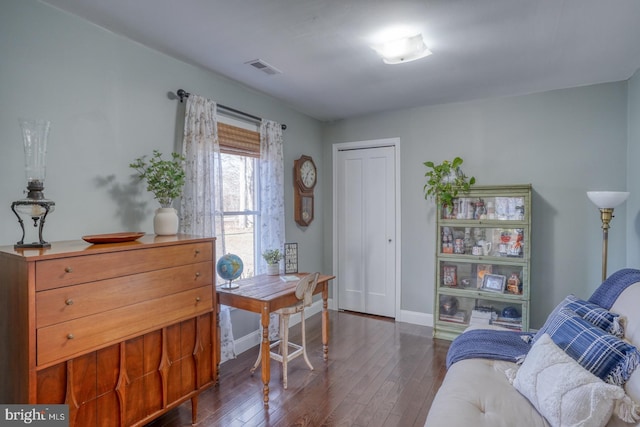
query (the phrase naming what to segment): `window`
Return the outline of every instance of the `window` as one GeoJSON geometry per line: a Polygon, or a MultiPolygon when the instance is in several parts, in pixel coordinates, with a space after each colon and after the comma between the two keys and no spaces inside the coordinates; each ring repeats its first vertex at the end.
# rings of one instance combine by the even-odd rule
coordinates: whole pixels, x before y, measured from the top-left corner
{"type": "Polygon", "coordinates": [[[255,227],[259,222],[260,209],[258,191],[260,144],[260,136],[257,128],[247,129],[248,125],[225,118],[219,116],[218,133],[221,155],[222,182],[223,194],[223,215],[225,235],[224,247],[226,252],[236,254],[243,260],[244,268],[242,277],[254,277],[258,254],[259,230],[255,227]]]}

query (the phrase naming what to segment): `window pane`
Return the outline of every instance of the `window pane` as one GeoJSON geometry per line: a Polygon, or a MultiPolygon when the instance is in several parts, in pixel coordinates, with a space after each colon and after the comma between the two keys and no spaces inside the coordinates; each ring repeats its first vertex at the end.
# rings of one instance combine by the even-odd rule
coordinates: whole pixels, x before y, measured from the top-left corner
{"type": "Polygon", "coordinates": [[[227,154],[221,154],[223,182],[224,193],[223,208],[224,212],[235,212],[252,211],[256,210],[256,205],[255,200],[256,196],[255,189],[255,167],[256,159],[249,157],[227,154]]]}
{"type": "Polygon", "coordinates": [[[227,252],[238,255],[242,260],[244,265],[242,277],[253,277],[255,274],[255,249],[254,233],[255,215],[225,215],[224,219],[225,225],[225,244],[227,252]]]}

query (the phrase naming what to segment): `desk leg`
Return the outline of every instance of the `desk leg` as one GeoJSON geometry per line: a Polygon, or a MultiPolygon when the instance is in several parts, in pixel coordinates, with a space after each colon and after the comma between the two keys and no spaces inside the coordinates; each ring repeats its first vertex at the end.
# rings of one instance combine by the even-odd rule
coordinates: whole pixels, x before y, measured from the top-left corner
{"type": "Polygon", "coordinates": [[[265,409],[269,407],[269,393],[270,371],[270,353],[269,330],[270,317],[269,309],[265,306],[262,310],[261,316],[262,332],[261,357],[262,368],[263,392],[263,400],[265,409]]]}
{"type": "Polygon", "coordinates": [[[328,283],[325,283],[323,288],[322,295],[323,302],[322,315],[322,331],[323,353],[323,358],[326,362],[328,359],[328,354],[329,332],[329,328],[328,305],[328,283]]]}
{"type": "Polygon", "coordinates": [[[216,309],[214,314],[215,318],[215,324],[216,326],[212,332],[213,334],[213,342],[215,346],[215,350],[213,356],[213,366],[215,369],[215,373],[214,377],[215,385],[219,385],[220,362],[221,358],[221,344],[220,339],[221,335],[220,326],[220,304],[216,301],[216,309]]]}

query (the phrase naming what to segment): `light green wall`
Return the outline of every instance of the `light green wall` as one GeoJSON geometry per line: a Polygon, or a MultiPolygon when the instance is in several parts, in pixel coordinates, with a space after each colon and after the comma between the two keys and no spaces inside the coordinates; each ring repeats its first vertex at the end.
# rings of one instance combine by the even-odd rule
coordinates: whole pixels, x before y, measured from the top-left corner
{"type": "MultiPolygon", "coordinates": [[[[104,30],[81,19],[33,0],[4,0],[0,20],[0,142],[2,149],[0,160],[0,213],[0,244],[12,244],[19,239],[18,223],[9,208],[12,201],[22,197],[26,182],[24,177],[22,143],[18,117],[51,119],[45,195],[56,202],[56,211],[48,218],[44,238],[54,240],[78,239],[81,235],[130,230],[152,231],[152,211],[158,206],[141,184],[131,180],[132,170],[127,166],[132,160],[157,148],[167,154],[179,145],[184,104],[169,98],[169,93],[182,88],[255,115],[286,123],[284,155],[286,166],[302,154],[313,155],[321,168],[321,123],[292,110],[280,102],[215,74],[179,61],[104,30]]],[[[293,223],[292,191],[286,191],[287,239],[299,242],[301,269],[318,270],[322,265],[321,239],[323,235],[322,220],[303,231],[293,223]]],[[[285,174],[285,188],[292,188],[292,173],[285,174]]]]}
{"type": "MultiPolygon", "coordinates": [[[[132,170],[127,166],[133,159],[158,149],[166,154],[175,149],[181,139],[181,123],[185,106],[167,95],[181,88],[249,113],[287,124],[284,134],[285,171],[290,171],[293,160],[303,154],[312,155],[322,170],[321,123],[289,108],[283,103],[215,74],[177,60],[100,28],[84,20],[34,0],[3,0],[0,16],[0,211],[0,245],[10,245],[20,239],[18,223],[10,209],[11,202],[22,197],[26,184],[23,165],[24,159],[18,118],[42,118],[52,121],[49,143],[45,195],[56,202],[56,210],[47,219],[44,238],[50,241],[79,239],[82,235],[137,230],[152,233],[152,216],[157,204],[143,186],[131,180],[132,170]]],[[[299,265],[301,270],[314,271],[322,269],[323,208],[321,199],[317,201],[317,221],[304,231],[293,222],[293,191],[285,191],[287,240],[299,243],[299,265]]],[[[258,320],[234,313],[236,335],[241,336],[257,328],[258,320]]],[[[285,188],[292,189],[292,173],[285,173],[285,188]]],[[[320,183],[316,191],[324,191],[320,183]]]]}
{"type": "Polygon", "coordinates": [[[631,266],[636,266],[640,264],[640,169],[638,166],[640,158],[640,69],[628,82],[628,110],[627,114],[628,132],[627,181],[628,189],[631,193],[630,199],[627,201],[626,206],[628,214],[627,219],[627,263],[631,266]]]}
{"type": "MultiPolygon", "coordinates": [[[[325,126],[324,165],[331,166],[331,144],[352,141],[396,137],[401,138],[402,310],[432,314],[435,248],[434,204],[423,199],[424,161],[450,159],[458,155],[464,158],[463,170],[484,185],[532,183],[534,191],[532,213],[532,326],[539,327],[550,310],[569,292],[587,298],[600,282],[601,236],[599,213],[586,196],[586,191],[596,189],[626,189],[627,124],[627,84],[620,82],[529,95],[408,109],[336,122],[325,126]]],[[[610,233],[609,272],[626,266],[625,249],[626,217],[624,209],[618,209],[610,233]]],[[[331,210],[331,197],[325,197],[325,219],[331,210]]],[[[328,241],[325,251],[332,246],[328,241]]],[[[331,227],[328,223],[327,236],[331,227]]]]}
{"type": "MultiPolygon", "coordinates": [[[[640,153],[640,76],[621,82],[508,98],[416,108],[323,124],[288,108],[285,104],[220,76],[161,54],[34,0],[4,0],[0,20],[0,207],[0,245],[13,244],[19,237],[17,222],[8,206],[21,196],[25,185],[19,117],[48,119],[52,121],[45,194],[56,202],[56,210],[48,220],[44,237],[51,241],[76,239],[83,235],[128,230],[152,231],[152,212],[157,205],[140,185],[132,185],[129,161],[156,148],[169,153],[180,140],[183,105],[167,96],[180,87],[247,112],[287,124],[284,153],[286,170],[301,153],[313,156],[322,176],[316,191],[316,221],[305,230],[295,225],[292,215],[292,191],[285,191],[287,240],[299,243],[300,269],[331,271],[332,245],[331,147],[333,143],[392,137],[401,137],[402,221],[402,310],[421,313],[432,313],[435,228],[433,206],[422,198],[424,161],[464,156],[466,173],[475,175],[481,184],[532,183],[535,191],[533,203],[533,326],[538,326],[552,306],[569,292],[586,297],[598,284],[600,273],[600,226],[598,213],[585,196],[587,189],[624,189],[627,182],[632,193],[626,209],[617,209],[610,237],[609,271],[639,264],[640,240],[638,178],[633,159],[640,153]]],[[[233,326],[238,337],[255,330],[256,321],[243,318],[233,326]]],[[[292,189],[291,174],[285,174],[285,188],[292,189]]]]}

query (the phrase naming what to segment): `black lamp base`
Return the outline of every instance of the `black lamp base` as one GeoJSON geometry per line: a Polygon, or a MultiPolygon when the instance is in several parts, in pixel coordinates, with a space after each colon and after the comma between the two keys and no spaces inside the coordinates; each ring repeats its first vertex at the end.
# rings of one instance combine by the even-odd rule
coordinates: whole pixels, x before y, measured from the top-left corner
{"type": "Polygon", "coordinates": [[[43,230],[47,216],[53,209],[56,204],[52,201],[44,199],[40,200],[23,199],[23,200],[13,202],[11,208],[18,220],[22,231],[22,238],[14,245],[14,249],[25,249],[34,248],[38,249],[45,248],[50,248],[51,244],[47,242],[43,239],[43,230]],[[23,206],[38,206],[45,211],[31,217],[34,223],[34,227],[38,227],[38,234],[39,242],[24,243],[25,235],[25,230],[24,223],[17,210],[17,208],[23,206]]]}
{"type": "Polygon", "coordinates": [[[27,244],[23,243],[18,243],[14,244],[14,249],[40,249],[44,248],[46,249],[51,247],[51,244],[48,242],[43,242],[41,243],[35,242],[27,244]]]}

